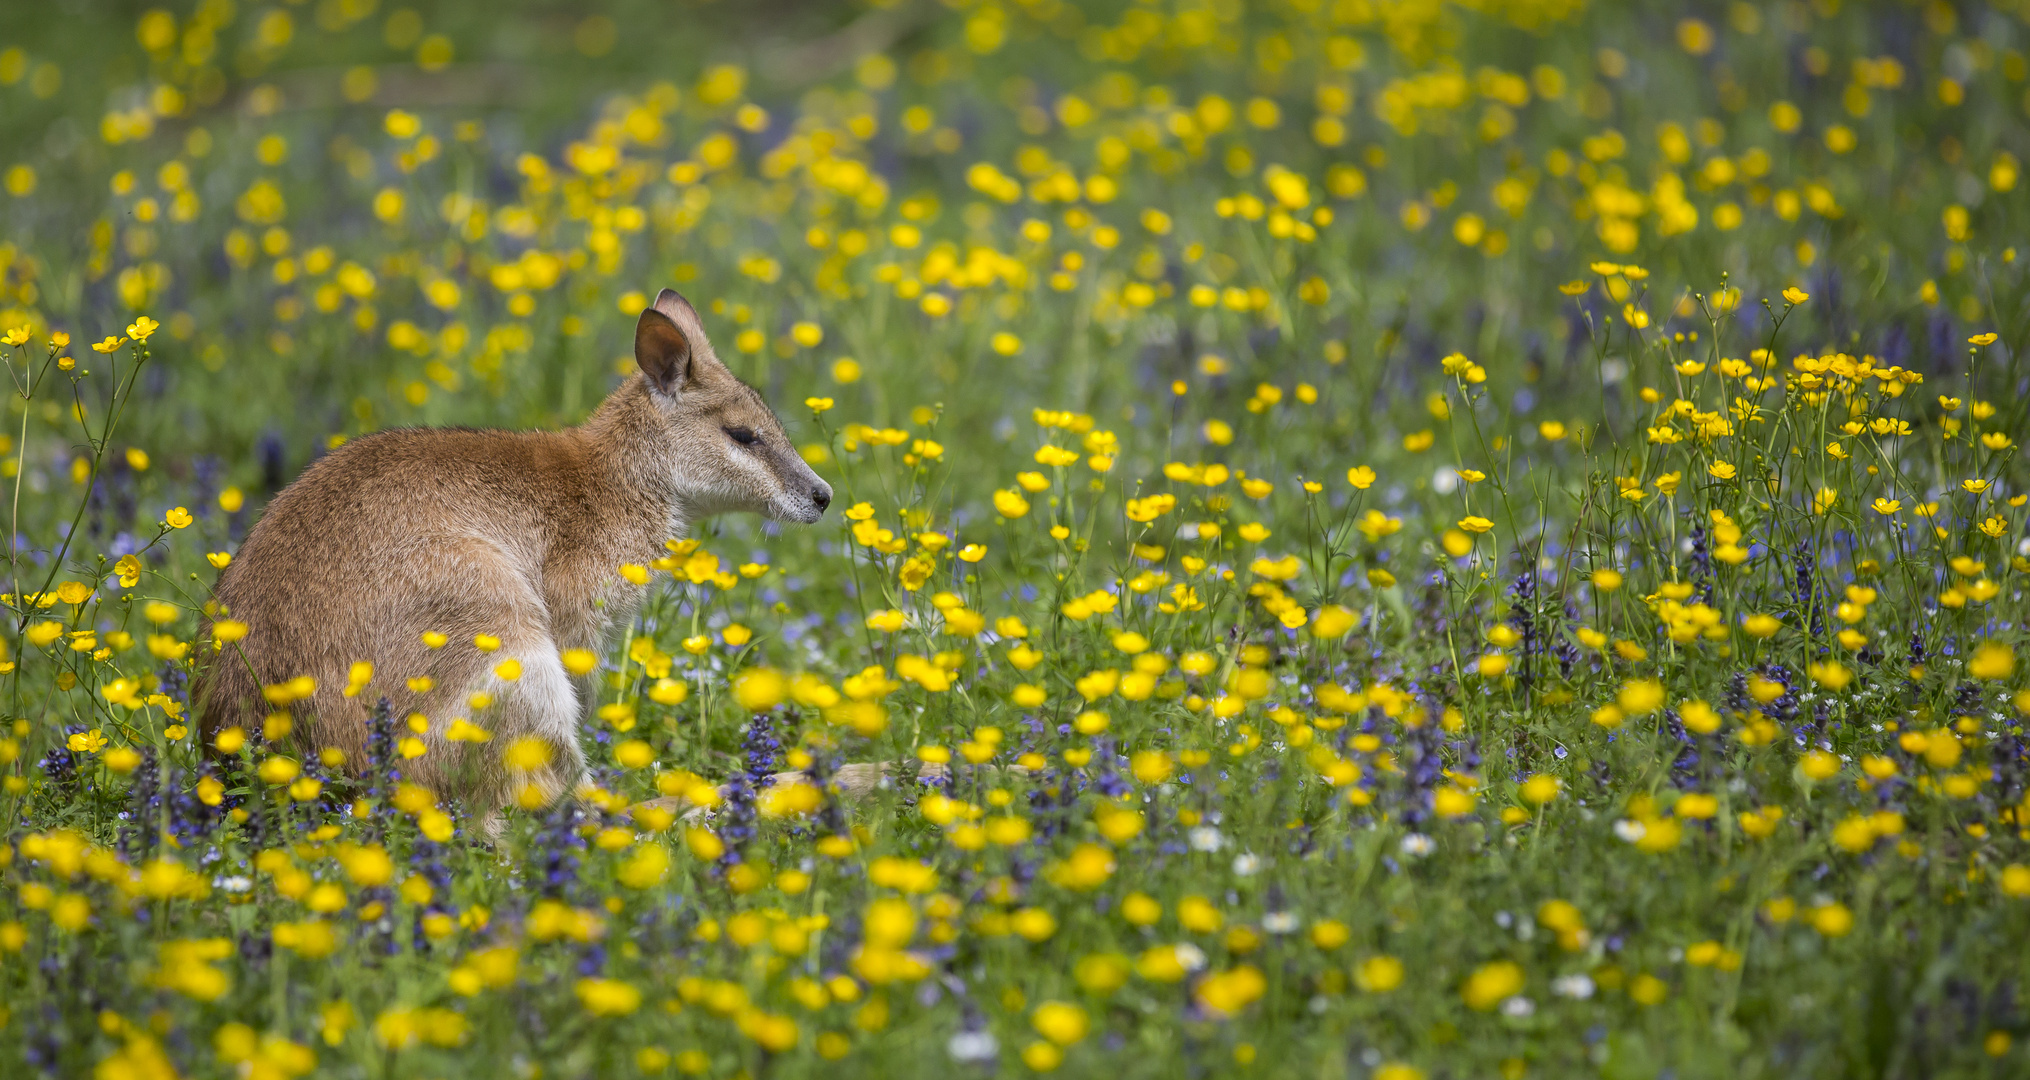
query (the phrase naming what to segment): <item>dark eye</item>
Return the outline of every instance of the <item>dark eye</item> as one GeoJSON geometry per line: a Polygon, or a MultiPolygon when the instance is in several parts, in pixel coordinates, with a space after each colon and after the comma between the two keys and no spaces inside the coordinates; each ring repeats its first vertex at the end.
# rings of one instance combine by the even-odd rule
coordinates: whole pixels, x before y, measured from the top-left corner
{"type": "Polygon", "coordinates": [[[744,445],[753,445],[759,440],[753,429],[742,427],[730,427],[725,429],[726,433],[737,443],[744,445]]]}

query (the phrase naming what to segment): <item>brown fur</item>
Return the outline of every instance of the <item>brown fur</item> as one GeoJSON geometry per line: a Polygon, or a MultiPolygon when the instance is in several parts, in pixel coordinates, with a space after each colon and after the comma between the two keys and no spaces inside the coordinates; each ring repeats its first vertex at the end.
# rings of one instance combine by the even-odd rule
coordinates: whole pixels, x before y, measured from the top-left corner
{"type": "Polygon", "coordinates": [[[298,736],[307,747],[335,747],[359,761],[371,704],[385,695],[399,718],[418,711],[428,718],[427,754],[403,765],[404,773],[485,813],[500,807],[519,783],[498,764],[501,747],[522,736],[542,737],[556,748],[551,765],[528,778],[553,797],[576,786],[585,766],[576,738],[577,717],[592,695],[562,670],[562,650],[601,649],[629,625],[646,589],[625,582],[617,568],[666,555],[663,543],[712,513],[755,510],[780,520],[815,523],[830,500],[830,489],[802,461],[762,399],[717,361],[694,309],[667,289],[637,323],[636,356],[642,371],[615,391],[582,426],[552,433],[404,428],[355,439],[318,461],[274,499],[220,579],[215,594],[224,614],[249,625],[248,635],[213,658],[199,691],[207,735],[237,724],[257,736],[268,710],[261,688],[305,674],[317,680],[315,696],[292,706],[298,736]],[[442,735],[457,716],[494,732],[490,744],[451,743],[442,735]],[[353,699],[343,696],[352,663],[373,662],[373,683],[353,699]],[[510,656],[523,666],[519,680],[503,681],[493,670],[510,656]],[[479,633],[500,637],[499,651],[484,654],[473,643],[479,633]],[[492,695],[492,706],[475,714],[466,704],[475,691],[492,695]],[[426,630],[444,633],[450,643],[433,651],[421,641],[426,630]],[[413,693],[407,683],[428,676],[434,687],[413,693]],[[753,433],[750,445],[735,441],[736,429],[753,433]]]}

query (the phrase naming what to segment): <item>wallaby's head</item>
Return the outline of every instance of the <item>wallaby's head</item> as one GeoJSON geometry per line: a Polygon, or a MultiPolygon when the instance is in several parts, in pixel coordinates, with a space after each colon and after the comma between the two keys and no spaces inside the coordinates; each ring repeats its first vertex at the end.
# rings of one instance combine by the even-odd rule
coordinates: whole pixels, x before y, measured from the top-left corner
{"type": "Polygon", "coordinates": [[[832,490],[804,461],[759,393],[735,377],[717,358],[694,308],[676,292],[665,288],[638,321],[634,352],[674,451],[669,464],[677,490],[694,513],[759,512],[773,519],[808,524],[817,523],[831,500],[832,490]]]}

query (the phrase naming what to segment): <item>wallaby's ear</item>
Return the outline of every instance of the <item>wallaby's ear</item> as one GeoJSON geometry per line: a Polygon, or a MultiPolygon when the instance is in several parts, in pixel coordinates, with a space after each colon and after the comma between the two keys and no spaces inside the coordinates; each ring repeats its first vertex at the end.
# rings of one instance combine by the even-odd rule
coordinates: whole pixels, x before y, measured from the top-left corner
{"type": "Polygon", "coordinates": [[[681,295],[674,290],[665,288],[660,291],[652,306],[671,320],[695,346],[704,351],[709,352],[705,330],[700,317],[693,306],[681,295]]]}
{"type": "Polygon", "coordinates": [[[637,325],[634,349],[637,363],[653,387],[664,394],[674,396],[693,380],[694,351],[688,335],[668,316],[656,308],[643,310],[637,325]]]}

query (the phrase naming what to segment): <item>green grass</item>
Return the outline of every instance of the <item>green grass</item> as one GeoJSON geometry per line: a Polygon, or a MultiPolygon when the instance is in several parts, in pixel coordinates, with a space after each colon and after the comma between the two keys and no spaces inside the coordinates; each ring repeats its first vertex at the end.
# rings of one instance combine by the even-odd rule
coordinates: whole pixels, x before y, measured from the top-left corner
{"type": "Polygon", "coordinates": [[[253,7],[212,3],[156,15],[116,4],[0,15],[0,326],[14,383],[2,469],[13,519],[0,827],[0,1051],[10,1076],[334,1076],[1285,1075],[1364,1077],[2015,1076],[2030,1038],[2019,959],[2030,944],[2030,755],[2023,742],[2024,411],[2021,157],[2029,153],[2022,4],[1147,3],[390,7],[354,0],[253,7]],[[518,813],[490,848],[448,793],[399,785],[401,722],[365,763],[257,732],[200,746],[184,688],[220,644],[200,631],[216,571],[277,488],[338,440],[400,424],[555,426],[581,420],[627,371],[634,315],[664,285],[696,302],[721,355],[773,402],[838,503],[815,529],[715,520],[664,563],[642,618],[602,661],[584,734],[595,790],[518,813]],[[780,768],[904,762],[894,784],[861,803],[802,787],[684,821],[634,804],[780,768]],[[949,786],[912,779],[914,761],[951,761],[949,786]]]}

